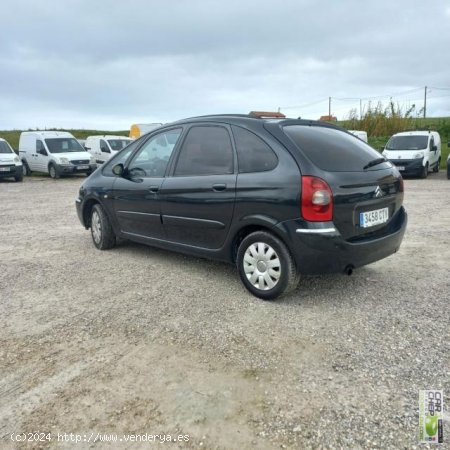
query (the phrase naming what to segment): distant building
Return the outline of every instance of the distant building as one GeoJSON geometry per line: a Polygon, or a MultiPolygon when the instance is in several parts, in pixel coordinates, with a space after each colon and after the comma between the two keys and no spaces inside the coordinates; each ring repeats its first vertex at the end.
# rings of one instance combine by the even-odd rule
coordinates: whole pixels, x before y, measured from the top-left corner
{"type": "Polygon", "coordinates": [[[332,116],[328,115],[323,115],[325,116],[321,116],[319,120],[322,121],[337,121],[337,117],[330,115],[332,116]]]}

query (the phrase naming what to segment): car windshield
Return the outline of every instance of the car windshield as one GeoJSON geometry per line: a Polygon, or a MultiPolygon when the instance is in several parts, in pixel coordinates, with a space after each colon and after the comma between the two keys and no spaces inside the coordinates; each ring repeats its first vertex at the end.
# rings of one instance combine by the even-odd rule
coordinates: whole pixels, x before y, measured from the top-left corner
{"type": "Polygon", "coordinates": [[[428,136],[417,136],[411,135],[413,136],[394,136],[390,139],[386,145],[386,150],[417,150],[426,149],[428,145],[428,136]]]}
{"type": "Polygon", "coordinates": [[[118,151],[126,147],[131,141],[132,140],[122,139],[109,139],[108,142],[112,150],[117,151],[118,151]]]}
{"type": "Polygon", "coordinates": [[[14,153],[14,152],[7,142],[5,141],[0,141],[0,154],[5,154],[14,153]]]}
{"type": "Polygon", "coordinates": [[[73,138],[53,138],[49,139],[45,139],[45,141],[49,151],[52,153],[81,152],[85,152],[85,150],[77,140],[73,138]]]}

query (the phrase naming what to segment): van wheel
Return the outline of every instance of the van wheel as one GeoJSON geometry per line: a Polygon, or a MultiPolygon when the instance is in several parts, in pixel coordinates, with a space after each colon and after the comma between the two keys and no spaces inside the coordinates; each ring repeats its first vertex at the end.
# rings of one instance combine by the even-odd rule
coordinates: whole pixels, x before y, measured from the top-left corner
{"type": "Polygon", "coordinates": [[[441,158],[440,160],[440,157],[437,164],[433,169],[433,171],[434,173],[438,173],[440,169],[441,158]]]}
{"type": "Polygon", "coordinates": [[[428,174],[428,162],[422,169],[422,171],[420,177],[420,178],[424,179],[427,178],[428,174]]]}
{"type": "Polygon", "coordinates": [[[98,249],[102,250],[106,250],[114,247],[116,243],[116,237],[108,217],[100,204],[97,204],[92,208],[90,225],[91,229],[91,233],[94,244],[98,249]]]}
{"type": "Polygon", "coordinates": [[[276,298],[293,290],[297,286],[299,278],[294,261],[289,251],[283,242],[273,235],[264,231],[258,231],[251,234],[244,238],[239,247],[237,255],[237,267],[241,280],[246,288],[254,295],[264,300],[271,300],[276,298]]]}
{"type": "Polygon", "coordinates": [[[26,161],[22,161],[22,170],[23,176],[27,176],[31,174],[31,170],[30,172],[27,162],[26,164],[26,161]]]}
{"type": "Polygon", "coordinates": [[[50,176],[52,179],[56,179],[60,178],[60,176],[54,164],[50,164],[49,167],[49,172],[50,176]]]}

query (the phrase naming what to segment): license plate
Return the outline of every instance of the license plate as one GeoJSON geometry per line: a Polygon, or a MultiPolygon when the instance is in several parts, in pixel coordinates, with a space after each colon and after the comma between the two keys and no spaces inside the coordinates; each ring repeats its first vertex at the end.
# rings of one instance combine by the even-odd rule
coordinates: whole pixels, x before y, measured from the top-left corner
{"type": "Polygon", "coordinates": [[[396,166],[397,170],[402,171],[406,170],[405,169],[405,167],[403,166],[396,166]]]}
{"type": "Polygon", "coordinates": [[[360,227],[365,228],[370,227],[384,223],[388,221],[389,215],[389,210],[390,209],[386,208],[365,212],[360,213],[360,227]]]}
{"type": "Polygon", "coordinates": [[[10,168],[8,167],[0,167],[0,172],[9,172],[10,170],[10,168]]]}
{"type": "Polygon", "coordinates": [[[79,165],[81,166],[77,166],[77,170],[84,170],[89,169],[89,166],[87,165],[79,165]]]}

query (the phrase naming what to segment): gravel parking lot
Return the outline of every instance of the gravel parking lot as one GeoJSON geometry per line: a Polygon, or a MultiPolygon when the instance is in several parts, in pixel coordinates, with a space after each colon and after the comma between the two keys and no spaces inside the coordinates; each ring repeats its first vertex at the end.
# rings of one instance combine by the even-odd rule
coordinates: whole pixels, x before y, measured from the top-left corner
{"type": "MultiPolygon", "coordinates": [[[[450,183],[442,172],[425,180],[405,179],[405,202],[409,217],[408,228],[400,253],[354,272],[353,276],[335,275],[304,278],[295,293],[276,302],[264,302],[251,296],[242,286],[234,267],[124,242],[111,251],[97,251],[76,217],[74,202],[82,177],[52,180],[47,177],[27,177],[23,183],[0,181],[0,448],[74,448],[73,444],[57,442],[57,433],[110,434],[116,433],[189,435],[189,442],[166,444],[171,448],[243,449],[316,448],[424,448],[418,441],[418,391],[427,388],[443,389],[446,402],[450,402],[450,183]],[[51,432],[51,441],[14,445],[9,437],[12,432],[51,432]]],[[[161,444],[121,442],[113,448],[160,448],[161,444]]],[[[81,442],[79,448],[112,448],[112,444],[81,442]]],[[[448,412],[443,439],[450,442],[450,424],[448,412]]]]}

